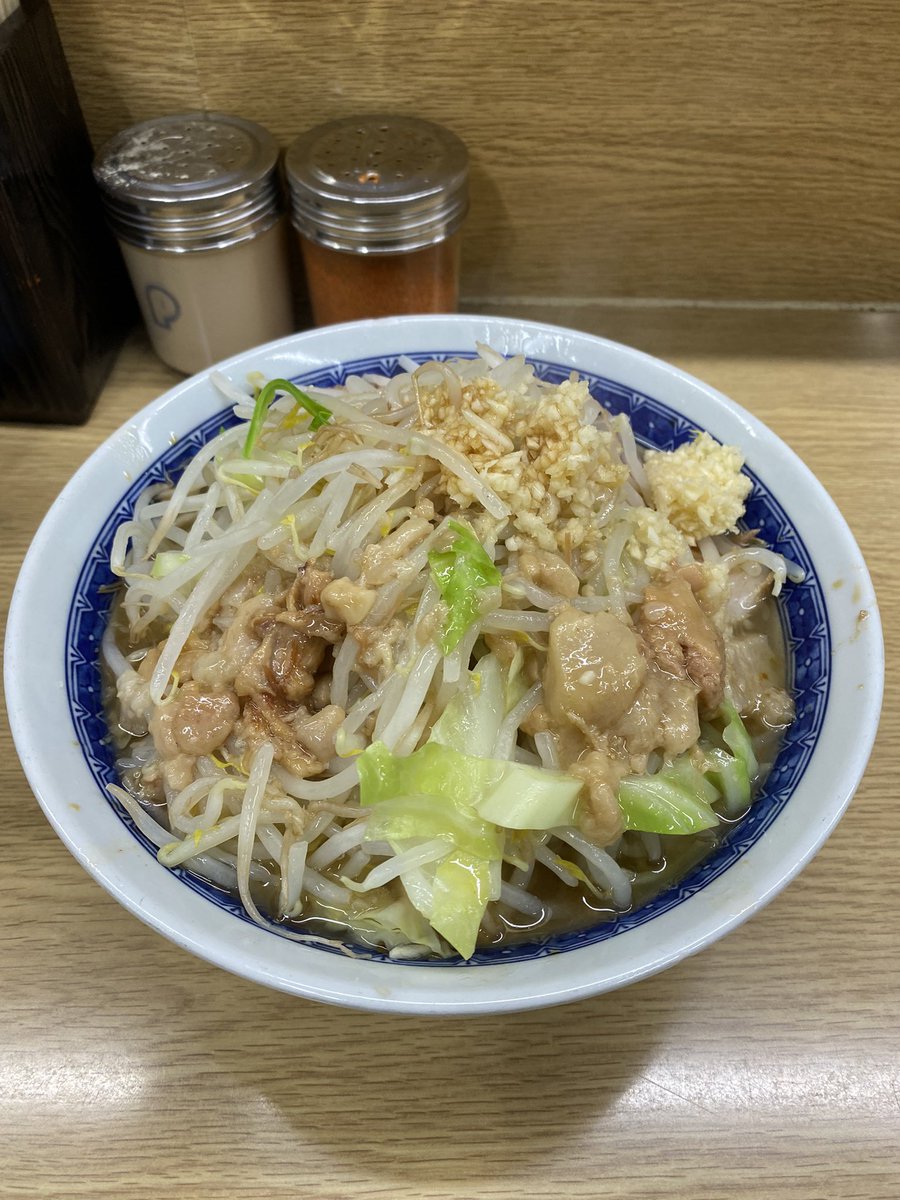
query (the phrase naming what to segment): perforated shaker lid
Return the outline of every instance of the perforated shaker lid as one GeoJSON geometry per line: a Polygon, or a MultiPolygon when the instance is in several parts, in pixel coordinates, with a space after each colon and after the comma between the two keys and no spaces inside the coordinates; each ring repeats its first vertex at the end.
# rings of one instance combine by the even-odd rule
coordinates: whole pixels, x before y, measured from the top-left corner
{"type": "Polygon", "coordinates": [[[377,114],[328,122],[300,135],[288,149],[285,161],[294,226],[304,235],[326,246],[359,253],[393,253],[421,248],[445,239],[461,225],[468,207],[468,155],[464,143],[448,129],[422,119],[396,115],[377,114]]]}
{"type": "Polygon", "coordinates": [[[100,187],[111,224],[124,240],[147,247],[179,251],[216,248],[242,241],[269,227],[280,211],[277,175],[278,147],[273,137],[261,126],[238,117],[219,113],[189,112],[144,121],[120,132],[99,150],[93,170],[100,187]]]}

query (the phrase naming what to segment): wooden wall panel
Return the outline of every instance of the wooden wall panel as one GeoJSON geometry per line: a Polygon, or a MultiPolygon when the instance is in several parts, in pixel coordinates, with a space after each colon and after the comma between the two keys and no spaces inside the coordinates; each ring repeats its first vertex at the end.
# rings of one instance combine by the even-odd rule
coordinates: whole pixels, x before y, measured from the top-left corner
{"type": "Polygon", "coordinates": [[[748,301],[900,302],[900,6],[889,0],[611,0],[407,0],[162,0],[143,7],[123,0],[55,0],[54,7],[90,128],[98,142],[129,121],[193,105],[228,109],[263,122],[285,143],[298,131],[324,119],[379,108],[418,114],[447,123],[467,141],[473,158],[473,201],[464,262],[464,290],[469,297],[657,297],[748,301]]]}

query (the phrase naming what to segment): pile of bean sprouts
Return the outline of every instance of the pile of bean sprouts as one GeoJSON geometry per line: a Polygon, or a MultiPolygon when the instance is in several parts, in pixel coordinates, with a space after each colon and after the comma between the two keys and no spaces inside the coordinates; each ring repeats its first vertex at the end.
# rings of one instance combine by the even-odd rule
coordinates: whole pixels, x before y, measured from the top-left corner
{"type": "MultiPolygon", "coordinates": [[[[225,750],[197,758],[193,781],[179,792],[167,787],[164,808],[140,802],[140,775],[157,757],[147,731],[127,739],[117,766],[124,785],[110,788],[169,867],[182,867],[237,893],[252,920],[301,941],[346,944],[342,929],[401,958],[450,952],[441,939],[416,940],[369,919],[360,888],[396,888],[398,879],[421,879],[447,846],[438,838],[395,852],[389,844],[366,842],[367,812],[359,807],[356,753],[377,739],[397,755],[411,754],[427,737],[439,715],[466,685],[487,633],[509,634],[542,651],[559,597],[518,576],[510,508],[463,455],[417,425],[417,389],[426,380],[444,380],[453,395],[475,377],[486,377],[539,403],[547,387],[519,355],[508,359],[481,345],[475,358],[446,364],[401,360],[399,375],[350,377],[342,387],[304,389],[332,415],[318,430],[287,392],[272,402],[249,457],[244,453],[260,380],[238,381],[212,376],[237,418],[197,452],[174,483],[149,487],[115,535],[110,563],[124,583],[116,615],[103,641],[103,655],[122,700],[145,687],[152,707],[161,705],[177,686],[178,663],[193,633],[215,614],[228,623],[220,604],[250,571],[261,573],[263,591],[275,596],[306,562],[325,562],[334,577],[358,577],[362,549],[401,532],[418,500],[429,496],[436,506],[432,529],[381,583],[368,621],[375,626],[399,619],[403,630],[393,646],[396,666],[380,679],[358,665],[359,644],[349,635],[335,648],[328,699],[346,712],[337,740],[338,751],[319,778],[299,778],[274,759],[275,748],[267,741],[241,762],[225,750]],[[442,601],[429,568],[428,554],[445,539],[448,522],[461,516],[472,525],[503,579],[452,653],[442,653],[431,631],[442,601]],[[163,630],[164,645],[148,682],[139,682],[136,667],[163,630]],[[464,487],[471,501],[463,511],[441,491],[448,476],[464,487]],[[301,924],[310,915],[321,919],[324,937],[301,924]]],[[[489,941],[509,929],[538,928],[551,917],[549,901],[530,888],[539,864],[568,889],[591,888],[614,911],[629,908],[636,872],[617,861],[619,845],[595,846],[574,825],[516,837],[507,861],[496,869],[482,930],[489,941]]],[[[604,513],[606,552],[584,575],[574,608],[623,614],[639,600],[651,576],[638,564],[623,561],[631,508],[647,503],[646,479],[630,424],[589,400],[582,419],[612,434],[611,453],[628,467],[628,478],[604,513]]],[[[539,681],[528,687],[500,723],[490,757],[556,768],[559,754],[553,733],[521,734],[521,724],[543,697],[539,681]]],[[[708,538],[699,546],[704,560],[741,557],[775,573],[777,589],[785,577],[785,561],[761,546],[737,546],[727,538],[708,538]]],[[[647,861],[659,856],[659,838],[642,834],[647,861]]]]}

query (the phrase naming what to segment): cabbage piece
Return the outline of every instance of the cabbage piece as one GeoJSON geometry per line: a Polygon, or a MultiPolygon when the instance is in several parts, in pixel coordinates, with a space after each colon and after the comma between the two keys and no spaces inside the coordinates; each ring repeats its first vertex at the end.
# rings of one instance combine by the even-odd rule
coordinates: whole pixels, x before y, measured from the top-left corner
{"type": "Polygon", "coordinates": [[[488,901],[498,898],[492,891],[492,873],[493,863],[461,851],[451,851],[442,861],[419,868],[414,868],[403,874],[402,881],[412,904],[430,922],[431,928],[439,933],[466,959],[474,952],[479,927],[488,901]]]}
{"type": "Polygon", "coordinates": [[[353,920],[354,927],[363,932],[376,933],[378,941],[384,944],[389,950],[401,945],[420,945],[437,954],[441,954],[441,946],[434,929],[405,896],[381,908],[368,911],[353,920]]]}
{"type": "Polygon", "coordinates": [[[456,850],[438,863],[435,870],[430,914],[428,918],[432,926],[454,946],[463,958],[470,958],[474,951],[478,932],[487,904],[492,897],[491,892],[490,863],[483,859],[456,850]]]}
{"type": "Polygon", "coordinates": [[[432,577],[448,609],[448,615],[439,642],[442,653],[449,654],[457,646],[466,630],[480,614],[482,595],[486,588],[500,586],[502,576],[471,529],[459,522],[451,520],[447,525],[457,536],[447,549],[440,551],[431,551],[428,556],[432,577]]]}
{"type": "Polygon", "coordinates": [[[489,860],[500,856],[502,842],[497,828],[489,822],[481,819],[472,807],[459,804],[451,797],[431,794],[403,795],[377,802],[372,816],[369,820],[365,837],[365,843],[387,841],[399,852],[420,841],[432,841],[437,838],[446,838],[452,847],[489,860]]]}
{"type": "Polygon", "coordinates": [[[682,755],[656,774],[648,777],[633,776],[623,780],[619,790],[619,802],[626,828],[648,832],[677,834],[692,833],[716,825],[718,817],[712,806],[721,802],[728,817],[737,817],[749,807],[751,800],[751,785],[759,770],[750,738],[735,707],[726,701],[719,714],[728,721],[722,733],[708,724],[702,727],[702,770],[692,762],[689,755],[682,755]],[[732,752],[723,748],[722,741],[732,752]]]}
{"type": "Polygon", "coordinates": [[[461,752],[484,758],[490,757],[507,708],[505,697],[504,672],[495,656],[489,653],[481,659],[469,676],[467,685],[452,698],[433,727],[428,742],[447,746],[461,752]]]}
{"type": "Polygon", "coordinates": [[[741,718],[734,704],[729,701],[724,701],[719,712],[727,718],[727,723],[722,733],[723,740],[737,760],[743,763],[746,773],[751,781],[755,779],[759,772],[759,765],[753,747],[751,739],[741,718]]]}
{"type": "Polygon", "coordinates": [[[718,748],[714,748],[707,752],[707,764],[706,772],[716,784],[724,799],[725,810],[728,816],[735,817],[739,815],[751,804],[751,780],[744,760],[733,756],[718,748]]]}
{"type": "Polygon", "coordinates": [[[398,756],[377,741],[356,759],[359,773],[361,805],[375,807],[367,826],[366,841],[384,840],[408,844],[409,840],[448,836],[456,847],[486,858],[500,858],[503,839],[496,827],[479,816],[473,806],[496,777],[496,765],[492,761],[461,754],[447,747],[429,743],[409,756],[398,756]]]}
{"type": "Polygon", "coordinates": [[[360,783],[360,800],[363,805],[371,806],[418,795],[440,798],[454,806],[471,806],[479,794],[489,761],[462,754],[449,747],[430,742],[408,756],[397,755],[380,742],[375,741],[357,759],[360,783]]]}
{"type": "Polygon", "coordinates": [[[162,579],[189,560],[189,555],[181,551],[158,551],[155,556],[151,570],[151,577],[155,579],[162,579]]]}
{"type": "Polygon", "coordinates": [[[752,794],[752,785],[759,775],[759,766],[750,737],[734,705],[726,700],[719,709],[718,718],[725,723],[722,729],[705,722],[701,722],[701,740],[699,748],[703,756],[702,769],[705,776],[714,784],[724,803],[724,810],[729,817],[737,817],[750,806],[752,794]]]}
{"type": "Polygon", "coordinates": [[[719,789],[692,763],[688,754],[681,756],[665,767],[662,773],[663,777],[682,786],[693,795],[711,805],[717,803],[721,798],[719,789]]]}
{"type": "Polygon", "coordinates": [[[439,861],[403,872],[399,877],[413,905],[465,959],[472,954],[489,896],[486,885],[492,863],[501,861],[503,838],[496,826],[477,816],[471,801],[479,795],[493,768],[489,760],[463,755],[447,747],[429,743],[408,757],[396,756],[381,743],[374,743],[358,759],[361,803],[373,809],[367,825],[366,841],[387,841],[397,854],[416,842],[446,836],[450,849],[439,861]]]}
{"type": "Polygon", "coordinates": [[[487,758],[492,756],[503,721],[507,713],[520,701],[530,688],[520,675],[524,656],[518,649],[509,668],[503,668],[493,654],[486,654],[471,672],[464,687],[454,695],[433,727],[428,741],[448,746],[462,753],[487,758]]]}
{"type": "Polygon", "coordinates": [[[557,771],[516,763],[504,763],[505,770],[492,791],[474,807],[482,817],[508,829],[527,830],[541,830],[571,825],[574,820],[578,796],[583,785],[581,780],[557,771]]]}
{"type": "Polygon", "coordinates": [[[437,861],[403,871],[399,877],[412,903],[463,957],[470,957],[503,855],[505,838],[503,828],[545,829],[572,822],[581,781],[557,772],[465,754],[432,741],[408,756],[398,756],[378,741],[357,757],[361,804],[372,809],[366,828],[365,842],[387,841],[398,855],[416,844],[439,838],[448,839],[449,851],[437,861]]]}
{"type": "Polygon", "coordinates": [[[663,834],[689,834],[715,827],[719,819],[709,803],[699,793],[693,793],[676,778],[669,776],[665,770],[655,775],[627,777],[621,781],[618,792],[618,800],[626,829],[663,834]]]}
{"type": "Polygon", "coordinates": [[[492,839],[488,853],[484,826],[541,830],[572,823],[582,781],[560,772],[513,762],[477,757],[431,741],[405,758],[394,754],[378,741],[357,758],[360,780],[360,803],[379,807],[369,820],[367,838],[375,841],[388,835],[371,832],[380,828],[382,811],[396,815],[391,819],[409,826],[411,832],[394,835],[402,838],[442,836],[441,822],[445,822],[457,845],[490,858],[501,856],[492,839]]]}

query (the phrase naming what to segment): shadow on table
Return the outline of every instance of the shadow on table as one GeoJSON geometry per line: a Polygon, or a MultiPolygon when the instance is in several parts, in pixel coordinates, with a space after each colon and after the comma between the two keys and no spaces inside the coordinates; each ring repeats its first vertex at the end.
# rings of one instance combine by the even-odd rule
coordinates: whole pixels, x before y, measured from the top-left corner
{"type": "Polygon", "coordinates": [[[230,1074],[229,1056],[234,1055],[234,1084],[250,1105],[260,1105],[290,1124],[305,1171],[366,1181],[369,1188],[391,1196],[401,1184],[413,1191],[442,1179],[474,1186],[491,1174],[519,1176],[546,1159],[583,1156],[586,1132],[616,1114],[639,1109],[646,1084],[633,1091],[661,1047],[670,1024],[695,1005],[696,973],[686,963],[666,973],[665,984],[650,979],[617,993],[550,1010],[465,1019],[398,1017],[333,1010],[288,998],[256,993],[252,1027],[258,1031],[259,1045],[215,1046],[218,1072],[230,1074]],[[279,1027],[285,1033],[278,1047],[272,1032],[279,1027]]]}

